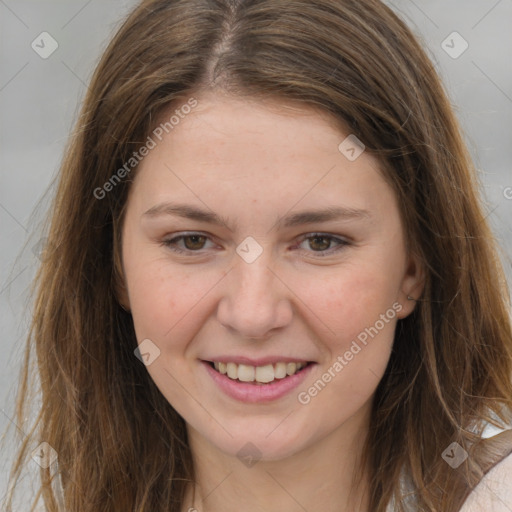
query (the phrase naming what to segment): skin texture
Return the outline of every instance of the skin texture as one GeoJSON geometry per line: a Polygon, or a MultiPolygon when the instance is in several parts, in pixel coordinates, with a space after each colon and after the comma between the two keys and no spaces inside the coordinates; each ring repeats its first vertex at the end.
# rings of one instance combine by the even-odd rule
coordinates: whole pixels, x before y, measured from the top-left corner
{"type": "Polygon", "coordinates": [[[467,499],[459,512],[479,512],[483,510],[487,512],[510,512],[512,500],[512,485],[510,481],[512,473],[512,455],[509,455],[500,463],[495,466],[481,481],[467,499]]]}
{"type": "Polygon", "coordinates": [[[407,253],[402,224],[394,193],[381,176],[376,159],[366,151],[352,163],[337,148],[347,135],[330,118],[308,107],[286,109],[277,102],[258,102],[217,94],[198,95],[198,106],[143,159],[132,185],[123,226],[122,256],[126,287],[121,300],[132,313],[138,342],[150,338],[161,354],[146,368],[161,392],[186,421],[197,477],[194,502],[189,492],[185,509],[193,506],[202,511],[236,511],[242,502],[246,511],[302,510],[315,511],[366,510],[365,481],[356,490],[352,488],[353,471],[367,432],[371,400],[388,361],[397,320],[410,314],[416,304],[406,298],[421,294],[421,270],[415,258],[407,253]],[[271,403],[246,404],[226,396],[213,382],[200,360],[215,360],[220,354],[251,357],[282,356],[317,362],[303,385],[271,403]],[[297,394],[306,390],[347,351],[357,336],[394,305],[399,311],[307,405],[299,403],[297,394]],[[329,206],[366,210],[363,216],[285,227],[276,221],[287,215],[329,206]],[[195,206],[222,216],[226,224],[216,225],[166,214],[144,215],[152,207],[168,201],[195,206]],[[235,250],[248,235],[255,239],[263,251],[255,261],[247,264],[235,250]],[[177,247],[197,249],[178,255],[162,242],[190,230],[209,238],[177,241],[177,247]],[[250,441],[257,449],[258,463],[245,467],[236,454],[250,441]],[[319,231],[348,241],[347,246],[323,239],[304,238],[319,231]]]}

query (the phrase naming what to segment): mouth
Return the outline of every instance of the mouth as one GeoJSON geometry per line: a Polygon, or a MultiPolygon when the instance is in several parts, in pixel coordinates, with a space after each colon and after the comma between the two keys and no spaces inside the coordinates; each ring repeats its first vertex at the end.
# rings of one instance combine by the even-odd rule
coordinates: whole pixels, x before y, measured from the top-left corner
{"type": "Polygon", "coordinates": [[[233,362],[211,361],[203,361],[218,373],[236,382],[248,384],[252,384],[256,386],[263,386],[268,385],[277,381],[282,381],[288,378],[303,372],[315,362],[302,361],[290,362],[278,362],[271,364],[267,364],[260,366],[254,366],[246,364],[238,364],[233,362]]]}

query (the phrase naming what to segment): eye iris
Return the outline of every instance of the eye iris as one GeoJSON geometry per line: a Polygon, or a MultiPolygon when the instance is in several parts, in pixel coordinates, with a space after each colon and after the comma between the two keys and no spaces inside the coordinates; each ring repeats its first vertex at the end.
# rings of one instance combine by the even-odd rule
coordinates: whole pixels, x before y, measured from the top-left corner
{"type": "Polygon", "coordinates": [[[323,250],[328,249],[330,244],[330,240],[328,237],[322,236],[316,236],[309,239],[309,243],[311,248],[315,251],[319,251],[323,250]],[[318,241],[323,241],[324,243],[317,244],[318,241]]]}
{"type": "Polygon", "coordinates": [[[185,247],[190,250],[195,250],[203,248],[204,244],[206,240],[206,237],[201,235],[188,235],[183,237],[183,239],[185,247]],[[191,241],[191,243],[187,242],[191,241]]]}
{"type": "MultiPolygon", "coordinates": [[[[191,250],[198,250],[203,248],[206,241],[206,237],[202,235],[185,235],[182,237],[186,249],[191,250]]],[[[310,248],[317,252],[324,251],[330,247],[331,241],[330,237],[324,236],[316,236],[308,238],[310,248]]]]}

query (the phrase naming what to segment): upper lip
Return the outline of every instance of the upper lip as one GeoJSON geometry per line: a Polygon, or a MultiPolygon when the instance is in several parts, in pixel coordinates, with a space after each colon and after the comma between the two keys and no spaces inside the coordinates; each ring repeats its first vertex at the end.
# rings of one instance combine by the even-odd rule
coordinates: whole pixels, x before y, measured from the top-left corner
{"type": "Polygon", "coordinates": [[[242,356],[222,355],[202,360],[209,362],[219,362],[241,364],[258,367],[281,362],[288,363],[308,363],[313,361],[295,357],[279,356],[270,356],[258,358],[253,358],[242,356]]]}

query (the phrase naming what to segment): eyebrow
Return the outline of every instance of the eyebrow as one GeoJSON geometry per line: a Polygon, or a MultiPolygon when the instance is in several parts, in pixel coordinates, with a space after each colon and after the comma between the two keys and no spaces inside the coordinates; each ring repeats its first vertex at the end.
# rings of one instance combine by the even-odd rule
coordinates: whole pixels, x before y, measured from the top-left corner
{"type": "MultiPolygon", "coordinates": [[[[326,207],[328,208],[310,210],[293,213],[277,219],[273,226],[290,228],[296,226],[317,223],[337,220],[366,219],[371,217],[370,213],[366,210],[336,206],[326,207]]],[[[220,216],[212,211],[205,210],[195,206],[184,204],[165,202],[156,205],[147,210],[142,217],[154,217],[162,215],[173,215],[193,220],[207,223],[215,225],[223,225],[229,228],[230,222],[227,218],[220,216]]]]}

